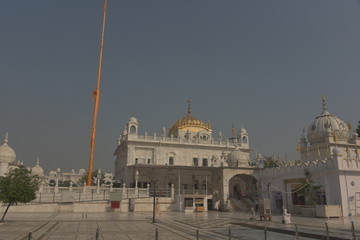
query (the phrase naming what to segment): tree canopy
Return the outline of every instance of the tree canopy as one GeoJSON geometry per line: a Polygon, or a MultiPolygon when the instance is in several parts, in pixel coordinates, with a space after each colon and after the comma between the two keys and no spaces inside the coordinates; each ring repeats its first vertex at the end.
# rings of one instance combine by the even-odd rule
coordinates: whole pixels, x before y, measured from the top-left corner
{"type": "Polygon", "coordinates": [[[33,176],[30,171],[23,167],[10,170],[9,173],[2,177],[0,177],[0,201],[8,205],[0,222],[2,222],[10,206],[16,203],[26,203],[36,199],[36,191],[38,190],[39,182],[39,178],[37,175],[33,176]]]}
{"type": "Polygon", "coordinates": [[[264,168],[274,168],[279,166],[279,162],[277,161],[276,160],[274,155],[270,157],[265,156],[265,161],[264,168]]]}
{"type": "Polygon", "coordinates": [[[356,130],[356,132],[360,138],[360,121],[358,121],[358,126],[356,130]]]}
{"type": "Polygon", "coordinates": [[[313,180],[310,172],[309,169],[305,169],[304,172],[305,177],[302,181],[304,187],[302,187],[302,189],[298,192],[304,194],[305,198],[305,203],[310,206],[314,206],[317,204],[319,204],[319,200],[317,195],[317,191],[319,191],[322,187],[321,185],[317,185],[313,180]]]}
{"type": "MultiPolygon", "coordinates": [[[[97,184],[98,170],[94,170],[92,174],[93,177],[92,184],[95,185],[97,184]]],[[[80,182],[85,185],[87,183],[88,173],[87,171],[82,177],[81,176],[80,182]]],[[[103,172],[101,172],[100,175],[100,184],[103,184],[105,181],[105,176],[103,172]]]]}

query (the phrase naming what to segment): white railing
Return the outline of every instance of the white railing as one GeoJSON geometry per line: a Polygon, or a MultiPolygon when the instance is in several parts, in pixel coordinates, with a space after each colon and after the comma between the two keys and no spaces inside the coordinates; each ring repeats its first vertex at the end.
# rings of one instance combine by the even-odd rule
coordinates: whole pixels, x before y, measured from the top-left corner
{"type": "Polygon", "coordinates": [[[111,188],[81,187],[76,187],[72,188],[66,187],[43,187],[40,191],[36,193],[36,199],[31,202],[34,203],[47,203],[70,202],[95,201],[104,201],[110,200],[110,192],[122,192],[122,199],[135,198],[140,198],[149,197],[149,188],[111,188]]]}
{"type": "Polygon", "coordinates": [[[227,140],[223,141],[215,140],[196,140],[190,139],[190,140],[172,137],[153,136],[141,135],[128,135],[128,139],[131,140],[144,140],[148,141],[165,142],[185,143],[200,144],[213,145],[228,146],[226,145],[233,146],[233,141],[229,141],[227,140]]]}

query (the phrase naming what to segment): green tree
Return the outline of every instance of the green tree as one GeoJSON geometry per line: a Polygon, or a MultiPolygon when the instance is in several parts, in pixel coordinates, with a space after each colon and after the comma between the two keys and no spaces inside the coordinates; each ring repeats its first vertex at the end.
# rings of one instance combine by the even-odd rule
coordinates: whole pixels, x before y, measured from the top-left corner
{"type": "MultiPolygon", "coordinates": [[[[87,184],[88,172],[86,172],[82,177],[80,180],[81,183],[85,185],[87,184]]],[[[93,180],[97,179],[98,171],[99,170],[94,170],[92,174],[93,178],[92,183],[92,185],[96,185],[96,182],[93,180]]],[[[105,176],[103,172],[101,172],[100,180],[100,184],[103,184],[105,181],[105,176]]]]}
{"type": "Polygon", "coordinates": [[[39,176],[35,175],[35,176],[31,175],[31,171],[30,171],[23,167],[13,169],[7,174],[3,177],[0,177],[0,201],[8,205],[7,206],[0,222],[3,222],[6,215],[10,206],[14,204],[21,203],[26,203],[36,199],[36,193],[34,193],[38,190],[39,182],[39,176]]]}
{"type": "Polygon", "coordinates": [[[319,191],[322,187],[321,185],[315,184],[315,183],[312,178],[310,171],[307,169],[304,170],[305,178],[300,182],[302,182],[303,186],[299,192],[303,194],[305,198],[305,203],[310,206],[314,206],[319,203],[318,200],[317,191],[319,191]]]}
{"type": "Polygon", "coordinates": [[[277,162],[274,155],[270,157],[266,157],[265,155],[265,159],[264,168],[274,168],[279,166],[278,161],[277,162]]]}
{"type": "Polygon", "coordinates": [[[356,130],[356,132],[360,138],[360,121],[358,121],[358,126],[356,130]]]}
{"type": "MultiPolygon", "coordinates": [[[[70,182],[72,181],[68,180],[64,180],[66,181],[59,181],[58,185],[60,186],[58,187],[70,187],[70,182]]],[[[73,183],[72,187],[77,187],[77,184],[73,183]]]]}

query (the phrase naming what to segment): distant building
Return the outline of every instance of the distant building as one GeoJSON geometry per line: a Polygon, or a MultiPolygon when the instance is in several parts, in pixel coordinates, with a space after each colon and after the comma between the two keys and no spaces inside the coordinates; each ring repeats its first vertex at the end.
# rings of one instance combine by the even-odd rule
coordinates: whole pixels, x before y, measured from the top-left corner
{"type": "Polygon", "coordinates": [[[10,169],[16,168],[23,165],[23,163],[19,161],[16,160],[16,154],[14,150],[8,145],[8,133],[6,133],[6,136],[5,136],[3,145],[0,146],[0,176],[3,176],[10,171],[10,169]]]}

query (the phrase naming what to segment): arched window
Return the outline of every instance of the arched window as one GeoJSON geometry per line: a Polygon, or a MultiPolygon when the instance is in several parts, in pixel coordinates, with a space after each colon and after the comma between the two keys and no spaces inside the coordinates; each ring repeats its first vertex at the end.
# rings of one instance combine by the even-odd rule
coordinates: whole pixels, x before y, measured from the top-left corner
{"type": "Polygon", "coordinates": [[[132,134],[136,133],[136,127],[135,126],[131,126],[130,129],[130,134],[132,134]]]}
{"type": "Polygon", "coordinates": [[[174,165],[175,157],[175,153],[171,152],[168,154],[168,165],[174,165]]]}
{"type": "Polygon", "coordinates": [[[193,164],[191,165],[195,166],[199,166],[199,159],[200,159],[198,154],[194,154],[192,157],[192,162],[193,164]]]}
{"type": "Polygon", "coordinates": [[[207,167],[208,165],[208,158],[203,158],[202,161],[202,166],[207,167]]]}
{"type": "Polygon", "coordinates": [[[198,162],[198,158],[197,157],[193,157],[193,166],[198,166],[199,165],[198,162]]]}
{"type": "Polygon", "coordinates": [[[199,189],[199,183],[196,179],[194,182],[194,189],[197,190],[199,189]]]}
{"type": "Polygon", "coordinates": [[[246,145],[247,141],[247,137],[245,135],[242,139],[244,144],[245,143],[246,145]]]}
{"type": "Polygon", "coordinates": [[[173,156],[169,156],[169,160],[168,165],[174,165],[174,157],[173,156]]]}

